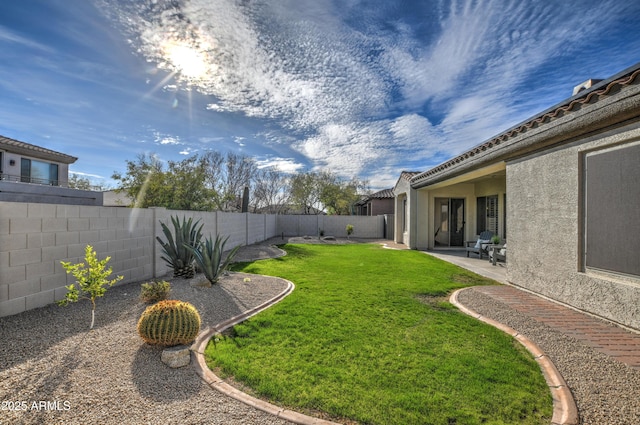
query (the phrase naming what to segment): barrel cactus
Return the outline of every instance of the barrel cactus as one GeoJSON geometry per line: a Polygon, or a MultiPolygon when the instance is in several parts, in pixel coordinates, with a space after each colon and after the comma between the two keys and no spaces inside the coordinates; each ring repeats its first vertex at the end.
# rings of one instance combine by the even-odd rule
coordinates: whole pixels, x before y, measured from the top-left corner
{"type": "Polygon", "coordinates": [[[164,300],[146,308],[139,320],[137,326],[138,333],[145,342],[155,345],[172,346],[184,344],[187,345],[194,341],[200,329],[201,321],[200,316],[196,308],[191,303],[175,300],[164,300]]]}

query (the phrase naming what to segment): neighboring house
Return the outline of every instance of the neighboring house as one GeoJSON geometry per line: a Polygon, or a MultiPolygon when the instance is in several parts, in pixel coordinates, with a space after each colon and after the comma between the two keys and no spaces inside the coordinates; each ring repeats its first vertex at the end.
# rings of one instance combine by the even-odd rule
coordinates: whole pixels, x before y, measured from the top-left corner
{"type": "Polygon", "coordinates": [[[0,136],[0,201],[90,205],[102,205],[102,193],[96,192],[68,189],[68,183],[69,165],[75,162],[77,158],[69,155],[2,136],[0,136]]]}
{"type": "Polygon", "coordinates": [[[116,190],[108,190],[102,192],[103,196],[103,206],[116,207],[132,207],[136,201],[130,197],[124,192],[120,192],[116,190]]]}
{"type": "Polygon", "coordinates": [[[354,215],[370,216],[390,214],[394,214],[394,198],[393,189],[385,189],[364,197],[354,204],[354,215]]]}
{"type": "Polygon", "coordinates": [[[433,249],[461,247],[465,240],[474,240],[481,231],[490,230],[508,241],[507,260],[507,281],[569,305],[636,329],[640,329],[640,317],[637,313],[640,302],[640,146],[640,63],[606,80],[592,80],[579,86],[575,95],[454,158],[420,174],[401,176],[394,189],[396,200],[395,240],[414,249],[433,249]]]}
{"type": "Polygon", "coordinates": [[[0,135],[0,180],[66,187],[68,182],[68,167],[78,159],[75,157],[37,146],[5,137],[0,135]]]}

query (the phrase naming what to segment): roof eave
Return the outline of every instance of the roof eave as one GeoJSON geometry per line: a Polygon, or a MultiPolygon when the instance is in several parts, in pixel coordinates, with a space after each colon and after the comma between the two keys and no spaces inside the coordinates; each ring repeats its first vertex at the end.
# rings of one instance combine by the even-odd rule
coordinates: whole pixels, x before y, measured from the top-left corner
{"type": "Polygon", "coordinates": [[[57,162],[67,164],[73,164],[78,158],[76,157],[44,148],[24,142],[2,136],[0,136],[0,149],[5,149],[8,151],[18,154],[57,162]]]}
{"type": "Polygon", "coordinates": [[[462,154],[411,178],[410,183],[412,188],[418,189],[487,165],[490,162],[505,160],[567,141],[584,134],[602,129],[640,116],[640,83],[640,63],[583,91],[561,103],[507,130],[462,154]]]}

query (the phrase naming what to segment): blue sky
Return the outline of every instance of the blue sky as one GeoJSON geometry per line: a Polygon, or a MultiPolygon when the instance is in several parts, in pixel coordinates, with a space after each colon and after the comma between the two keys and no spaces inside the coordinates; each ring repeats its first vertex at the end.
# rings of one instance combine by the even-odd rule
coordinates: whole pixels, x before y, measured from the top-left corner
{"type": "Polygon", "coordinates": [[[249,0],[25,0],[0,2],[0,135],[60,151],[79,158],[70,171],[110,185],[113,171],[125,172],[125,160],[133,160],[141,153],[155,153],[163,160],[179,160],[209,150],[251,155],[262,166],[276,166],[285,171],[330,170],[346,178],[368,179],[373,190],[393,186],[402,170],[424,171],[572,95],[572,87],[590,78],[606,78],[640,61],[640,2],[596,0],[531,1],[249,0]]]}

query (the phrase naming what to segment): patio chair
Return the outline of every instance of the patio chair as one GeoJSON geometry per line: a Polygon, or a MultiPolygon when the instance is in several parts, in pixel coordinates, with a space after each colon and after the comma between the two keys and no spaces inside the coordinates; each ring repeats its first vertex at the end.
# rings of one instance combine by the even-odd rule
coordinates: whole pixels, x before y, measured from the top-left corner
{"type": "Polygon", "coordinates": [[[490,245],[493,232],[486,230],[481,232],[477,241],[466,241],[465,243],[466,255],[468,258],[470,253],[474,253],[478,254],[480,259],[482,259],[484,254],[488,254],[487,250],[489,245],[490,245]]]}
{"type": "Polygon", "coordinates": [[[507,247],[505,243],[503,246],[492,246],[490,250],[489,255],[491,262],[494,266],[496,265],[498,260],[499,261],[506,262],[506,251],[507,247]]]}

